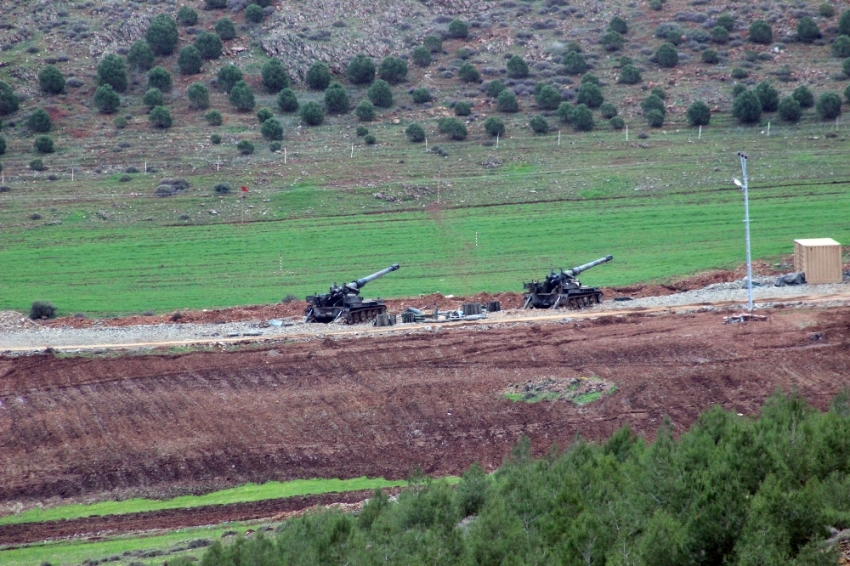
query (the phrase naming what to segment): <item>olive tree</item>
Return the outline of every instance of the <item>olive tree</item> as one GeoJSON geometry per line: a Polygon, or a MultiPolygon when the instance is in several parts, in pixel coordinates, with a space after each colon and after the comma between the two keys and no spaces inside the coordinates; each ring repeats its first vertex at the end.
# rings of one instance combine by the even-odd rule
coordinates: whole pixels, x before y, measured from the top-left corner
{"type": "Polygon", "coordinates": [[[505,124],[503,120],[499,118],[494,116],[490,116],[485,120],[483,125],[486,132],[492,136],[502,135],[505,131],[505,124]]]}
{"type": "Polygon", "coordinates": [[[780,117],[787,122],[794,123],[798,122],[802,115],[802,108],[798,100],[796,100],[792,95],[784,98],[779,102],[778,109],[780,117]]]}
{"type": "Polygon", "coordinates": [[[497,107],[498,111],[508,113],[515,113],[519,111],[519,105],[516,96],[512,91],[505,89],[497,95],[497,107]]]}
{"type": "Polygon", "coordinates": [[[197,23],[198,19],[198,15],[195,10],[188,6],[183,6],[178,10],[176,18],[179,23],[184,26],[193,26],[197,23]]]}
{"type": "Polygon", "coordinates": [[[819,97],[817,101],[816,108],[817,113],[822,119],[827,120],[835,119],[842,114],[841,107],[842,103],[841,98],[837,93],[831,92],[826,92],[819,97]]]}
{"type": "Polygon", "coordinates": [[[163,106],[164,102],[164,97],[162,93],[158,88],[152,88],[147,91],[143,97],[143,103],[151,109],[157,106],[163,106]]]}
{"type": "Polygon", "coordinates": [[[405,129],[405,133],[409,141],[415,143],[419,143],[425,140],[426,135],[424,130],[421,125],[416,123],[412,123],[405,129]]]}
{"type": "Polygon", "coordinates": [[[547,110],[556,110],[562,100],[560,92],[554,87],[549,85],[544,85],[539,91],[536,96],[537,105],[542,109],[547,110]]]}
{"type": "Polygon", "coordinates": [[[459,39],[463,39],[468,36],[469,32],[468,24],[459,19],[454,19],[449,23],[448,30],[448,35],[453,38],[459,39]]]}
{"type": "Polygon", "coordinates": [[[222,40],[230,40],[236,38],[236,29],[233,23],[229,18],[223,18],[216,22],[215,27],[215,31],[222,40]]]}
{"type": "Polygon", "coordinates": [[[749,26],[749,38],[753,43],[764,44],[770,44],[773,40],[773,35],[771,26],[763,20],[756,20],[749,26]]]}
{"type": "Polygon", "coordinates": [[[662,67],[668,68],[677,67],[679,60],[678,51],[674,45],[668,42],[664,42],[658,49],[655,54],[656,62],[662,67]]]}
{"type": "Polygon", "coordinates": [[[18,110],[20,102],[18,97],[7,83],[3,81],[0,81],[0,116],[3,116],[14,113],[18,110]]]}

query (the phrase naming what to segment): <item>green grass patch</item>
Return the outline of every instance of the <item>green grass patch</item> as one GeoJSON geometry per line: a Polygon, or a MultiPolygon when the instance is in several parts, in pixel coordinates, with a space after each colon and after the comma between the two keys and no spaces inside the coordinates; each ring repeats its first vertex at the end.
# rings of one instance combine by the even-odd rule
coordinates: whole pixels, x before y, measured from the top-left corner
{"type": "Polygon", "coordinates": [[[597,391],[598,392],[591,392],[576,396],[570,400],[575,404],[580,406],[588,404],[593,402],[602,397],[602,393],[597,391]]]}
{"type": "Polygon", "coordinates": [[[505,393],[504,397],[512,401],[529,403],[531,404],[543,401],[552,401],[560,399],[560,394],[553,392],[537,392],[533,393],[529,392],[530,393],[505,393]]]}
{"type": "Polygon", "coordinates": [[[249,484],[200,496],[184,496],[166,500],[136,499],[121,501],[112,501],[83,505],[68,505],[27,511],[19,514],[0,517],[0,525],[48,521],[96,516],[133,513],[235,503],[240,503],[299,496],[394,487],[406,485],[406,481],[389,480],[361,477],[347,480],[333,479],[321,479],[295,480],[287,482],[270,482],[263,484],[249,484]]]}
{"type": "MultiPolygon", "coordinates": [[[[398,262],[403,269],[371,283],[363,291],[369,297],[413,296],[433,292],[458,295],[479,292],[522,291],[522,281],[543,276],[551,268],[567,268],[613,253],[614,262],[589,270],[581,277],[584,284],[611,286],[662,280],[716,268],[730,268],[744,261],[743,204],[739,192],[731,188],[709,193],[660,193],[624,199],[599,199],[385,214],[293,219],[285,221],[219,225],[153,226],[142,223],[107,227],[92,223],[76,211],[61,225],[5,230],[0,256],[1,309],[27,310],[33,300],[51,300],[63,315],[78,312],[101,315],[277,302],[288,293],[299,297],[326,289],[332,283],[353,280],[398,262]]],[[[827,184],[798,187],[755,187],[751,190],[752,246],[754,258],[768,258],[791,253],[795,237],[828,237],[850,242],[845,210],[850,209],[850,191],[827,184]]],[[[278,197],[286,202],[315,202],[328,192],[306,187],[278,197]]]]}
{"type": "Polygon", "coordinates": [[[614,384],[595,377],[560,378],[546,377],[540,377],[521,384],[513,384],[501,395],[506,399],[516,402],[535,403],[546,401],[552,401],[565,400],[579,406],[587,405],[606,395],[612,394],[618,388],[614,384]]]}
{"type": "Polygon", "coordinates": [[[32,566],[47,562],[57,566],[82,564],[84,560],[101,560],[120,556],[119,560],[110,560],[106,563],[122,566],[135,562],[147,565],[161,565],[163,561],[181,556],[194,556],[199,558],[205,552],[205,548],[190,550],[177,550],[198,539],[206,539],[211,542],[221,537],[227,531],[235,530],[242,532],[250,525],[256,528],[254,523],[229,523],[225,526],[221,526],[181,529],[164,535],[124,537],[116,537],[103,541],[86,541],[82,540],[37,544],[5,550],[0,549],[0,562],[5,566],[32,566]],[[160,550],[164,555],[146,558],[138,556],[139,551],[160,550]],[[136,552],[136,556],[124,554],[136,552]]]}
{"type": "MultiPolygon", "coordinates": [[[[794,238],[821,237],[850,241],[845,211],[850,207],[850,171],[839,139],[824,139],[822,124],[775,128],[771,137],[755,136],[754,129],[726,126],[706,128],[700,141],[691,129],[656,132],[643,144],[626,143],[622,134],[604,131],[576,134],[565,131],[560,147],[551,136],[508,135],[497,149],[464,142],[439,142],[450,155],[445,159],[406,141],[402,127],[378,123],[368,125],[386,143],[352,156],[349,140],[328,134],[324,129],[309,129],[288,141],[289,164],[267,151],[236,158],[233,147],[208,146],[208,129],[185,133],[180,145],[193,148],[206,144],[202,155],[169,154],[157,174],[137,174],[131,183],[112,183],[109,175],[71,182],[63,177],[71,162],[50,163],[61,179],[49,184],[30,176],[16,177],[0,208],[0,289],[0,308],[26,311],[34,300],[52,300],[61,315],[81,312],[97,316],[278,302],[287,293],[300,298],[400,262],[402,269],[370,284],[363,292],[368,297],[414,296],[433,292],[461,295],[479,292],[522,292],[522,282],[543,276],[550,268],[571,267],[611,253],[615,261],[582,274],[584,284],[608,286],[667,280],[711,269],[736,267],[744,261],[742,196],[730,181],[741,169],[730,148],[745,147],[750,153],[750,187],[753,257],[770,258],[792,253],[794,238]],[[159,178],[185,175],[193,185],[185,194],[168,198],[151,198],[159,178]],[[246,199],[211,192],[218,181],[251,188],[246,199]],[[492,156],[502,163],[492,170],[481,165],[492,156]]],[[[3,163],[7,176],[27,165],[11,149],[3,163]]],[[[128,147],[125,163],[142,170],[145,156],[128,147]]],[[[115,140],[92,139],[90,152],[109,151],[115,140]]],[[[233,128],[247,128],[253,117],[247,116],[233,128]]],[[[24,142],[8,135],[10,146],[24,142]]]]}

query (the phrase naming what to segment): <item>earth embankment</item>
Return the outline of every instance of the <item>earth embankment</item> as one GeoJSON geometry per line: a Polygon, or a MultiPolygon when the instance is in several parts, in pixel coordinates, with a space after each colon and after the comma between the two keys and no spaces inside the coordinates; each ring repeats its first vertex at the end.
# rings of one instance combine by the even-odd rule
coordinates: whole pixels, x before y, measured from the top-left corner
{"type": "Polygon", "coordinates": [[[582,319],[454,328],[438,327],[410,334],[323,338],[247,348],[170,354],[99,355],[66,357],[49,354],[0,358],[0,503],[3,509],[51,500],[127,496],[165,497],[178,494],[203,492],[249,482],[299,478],[377,476],[401,479],[418,467],[428,474],[458,474],[476,460],[489,469],[498,466],[521,435],[529,435],[538,454],[554,444],[566,445],[579,434],[588,439],[603,439],[625,424],[650,438],[666,415],[678,430],[688,427],[702,411],[714,404],[751,416],[775,389],[797,390],[822,409],[850,381],[850,306],[766,309],[766,320],[735,324],[723,323],[728,312],[710,310],[661,315],[635,314],[582,319]],[[584,407],[563,401],[530,404],[508,400],[502,395],[509,387],[546,378],[594,377],[614,384],[617,390],[584,407]]]}

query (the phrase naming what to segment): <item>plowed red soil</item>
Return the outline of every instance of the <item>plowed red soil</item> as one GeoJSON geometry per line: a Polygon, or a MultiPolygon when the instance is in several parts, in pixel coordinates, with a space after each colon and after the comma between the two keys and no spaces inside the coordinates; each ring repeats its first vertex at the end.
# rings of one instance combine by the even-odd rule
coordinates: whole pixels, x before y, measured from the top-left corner
{"type": "MultiPolygon", "coordinates": [[[[826,408],[831,398],[850,383],[850,307],[767,310],[768,320],[725,325],[720,311],[687,314],[608,316],[568,323],[510,324],[471,328],[446,328],[404,335],[311,340],[236,351],[106,357],[55,357],[51,354],[0,358],[0,507],[9,513],[14,506],[132,496],[162,497],[213,490],[244,483],[298,478],[376,476],[403,478],[417,466],[430,475],[458,474],[476,460],[489,469],[498,466],[521,435],[528,435],[539,454],[555,443],[566,446],[578,433],[589,439],[603,439],[625,424],[650,438],[666,414],[680,431],[712,404],[752,416],[775,389],[797,390],[816,406],[826,408]],[[545,377],[566,378],[594,376],[616,384],[616,392],[582,408],[563,401],[526,404],[505,400],[500,393],[511,385],[545,377]]],[[[155,515],[147,525],[156,528],[160,521],[155,515]]]]}

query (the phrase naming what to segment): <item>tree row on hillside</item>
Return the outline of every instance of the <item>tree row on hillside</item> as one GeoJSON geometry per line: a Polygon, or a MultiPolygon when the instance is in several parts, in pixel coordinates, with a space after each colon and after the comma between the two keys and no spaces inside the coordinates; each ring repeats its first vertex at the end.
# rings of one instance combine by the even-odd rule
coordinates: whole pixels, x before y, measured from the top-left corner
{"type": "MultiPolygon", "coordinates": [[[[174,93],[171,72],[192,76],[209,69],[223,54],[225,42],[237,37],[236,26],[227,16],[213,20],[214,31],[200,30],[190,43],[181,45],[179,27],[198,24],[198,12],[185,5],[175,15],[159,14],[152,19],[143,38],[131,45],[125,56],[110,52],[97,63],[97,87],[92,101],[98,112],[115,115],[122,106],[122,97],[132,96],[145,107],[151,127],[163,129],[173,126],[171,103],[185,97],[191,110],[208,110],[211,103],[209,87],[201,81],[194,82],[184,92],[174,93]],[[139,94],[131,86],[139,82],[136,73],[147,73],[147,84],[139,94]],[[174,68],[169,72],[165,58],[173,56],[174,68]]],[[[556,55],[557,67],[531,88],[528,78],[535,76],[528,61],[518,54],[507,54],[503,78],[486,81],[481,76],[494,71],[478,67],[473,48],[461,47],[443,75],[477,86],[490,102],[474,111],[509,114],[528,112],[527,128],[540,135],[553,129],[551,121],[559,121],[580,132],[596,129],[601,118],[614,130],[626,126],[620,110],[606,98],[605,84],[594,74],[593,58],[588,59],[581,44],[571,40],[556,55]],[[533,96],[533,106],[521,102],[522,96],[533,96]],[[576,86],[570,77],[582,77],[576,86]]],[[[418,67],[428,67],[443,49],[443,39],[467,39],[470,25],[456,18],[438,35],[428,35],[405,56],[389,55],[378,61],[361,52],[348,61],[343,74],[335,75],[326,62],[314,61],[303,78],[307,88],[322,92],[322,98],[301,104],[285,62],[273,57],[261,67],[260,82],[268,92],[276,94],[277,111],[297,114],[306,126],[324,125],[327,116],[353,113],[359,122],[375,121],[380,111],[406,101],[396,86],[409,79],[408,61],[418,67]]],[[[817,98],[803,85],[783,97],[767,80],[750,89],[736,83],[730,112],[741,124],[760,123],[764,113],[776,112],[783,121],[795,124],[812,106],[823,121],[840,116],[843,102],[839,92],[822,92],[817,98]]],[[[676,23],[663,23],[655,29],[654,37],[662,41],[647,59],[661,69],[677,67],[680,58],[679,46],[684,41],[722,45],[731,42],[735,34],[746,28],[746,39],[755,45],[773,43],[771,23],[758,19],[745,26],[728,13],[722,13],[713,20],[711,30],[685,30],[676,23]]],[[[475,117],[471,101],[441,101],[439,94],[421,86],[409,89],[410,100],[416,105],[446,104],[458,118],[436,121],[437,130],[458,141],[466,138],[475,117]]],[[[251,80],[237,65],[227,63],[218,67],[214,83],[236,112],[252,112],[257,104],[251,80]]],[[[631,32],[627,21],[620,16],[613,16],[597,41],[603,52],[614,54],[627,50],[625,39],[631,32]]],[[[843,11],[829,48],[833,56],[843,59],[842,73],[850,78],[850,10],[843,11]]],[[[31,146],[39,154],[56,150],[48,135],[53,126],[40,108],[34,109],[26,121],[28,132],[43,134],[31,146]]],[[[641,85],[646,69],[628,55],[613,57],[617,85],[641,85]]],[[[38,88],[46,97],[67,93],[67,79],[55,64],[47,64],[38,73],[38,88]]],[[[668,118],[667,105],[657,93],[650,93],[639,105],[648,126],[660,129],[668,118]]],[[[824,34],[813,18],[804,15],[797,20],[796,39],[807,44],[820,42],[824,34]]],[[[690,126],[709,125],[712,111],[703,100],[690,101],[685,116],[690,126]]],[[[19,112],[20,99],[9,85],[0,81],[0,117],[19,112]]],[[[236,9],[244,9],[246,21],[257,23],[270,13],[269,1],[256,1],[236,9]]],[[[506,121],[490,115],[483,128],[488,133],[505,134],[506,121]]],[[[701,54],[703,62],[716,65],[725,55],[707,47],[701,54]]],[[[749,74],[743,67],[732,68],[731,77],[744,81],[749,74]]],[[[226,9],[221,0],[208,0],[205,8],[214,11],[226,9]]],[[[262,121],[259,129],[264,138],[279,141],[277,131],[262,132],[262,121]]],[[[114,123],[118,129],[128,126],[125,116],[115,116],[114,123]]],[[[209,123],[222,120],[221,111],[206,116],[209,123]]],[[[850,101],[850,87],[843,95],[850,101]]]]}

